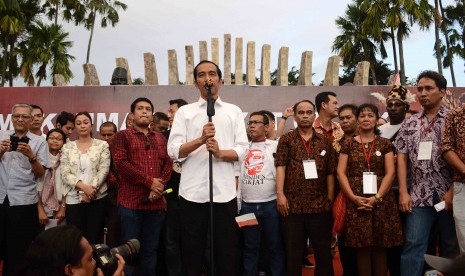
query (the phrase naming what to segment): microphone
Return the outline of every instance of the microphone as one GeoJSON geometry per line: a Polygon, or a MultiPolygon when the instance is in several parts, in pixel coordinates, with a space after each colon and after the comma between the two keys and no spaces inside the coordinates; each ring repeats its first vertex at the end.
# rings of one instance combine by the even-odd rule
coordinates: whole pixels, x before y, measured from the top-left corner
{"type": "Polygon", "coordinates": [[[214,116],[215,114],[215,109],[214,105],[215,101],[212,97],[211,87],[212,89],[213,84],[210,79],[209,81],[206,81],[205,86],[204,86],[208,93],[207,104],[207,116],[210,118],[214,116]]]}
{"type": "MultiPolygon", "coordinates": [[[[162,196],[167,195],[165,194],[169,194],[174,191],[173,190],[172,188],[171,188],[169,188],[167,189],[162,192],[162,196]]],[[[142,201],[142,204],[145,205],[149,204],[150,203],[151,203],[150,197],[146,197],[148,198],[144,198],[142,201]]]]}

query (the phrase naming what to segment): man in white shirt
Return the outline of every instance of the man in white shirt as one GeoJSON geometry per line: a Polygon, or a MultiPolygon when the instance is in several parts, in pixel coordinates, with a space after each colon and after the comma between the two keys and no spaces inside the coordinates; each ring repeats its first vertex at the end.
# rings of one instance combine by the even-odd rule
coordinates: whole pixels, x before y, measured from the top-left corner
{"type": "Polygon", "coordinates": [[[36,179],[44,175],[44,166],[49,165],[48,150],[48,145],[43,137],[31,133],[29,129],[32,122],[33,108],[26,104],[17,104],[13,106],[11,120],[15,131],[4,130],[0,131],[0,247],[4,254],[3,276],[14,275],[14,271],[21,262],[29,245],[37,233],[39,224],[37,207],[38,201],[36,186],[36,179]]]}
{"type": "Polygon", "coordinates": [[[182,162],[182,171],[179,191],[182,241],[182,259],[188,275],[201,275],[204,252],[206,245],[209,222],[209,152],[213,153],[213,170],[214,234],[213,232],[216,275],[236,275],[238,259],[238,230],[234,219],[237,212],[236,199],[236,189],[234,171],[234,162],[245,153],[248,144],[243,116],[240,108],[234,105],[223,102],[219,96],[218,92],[222,85],[222,72],[215,63],[208,61],[201,61],[194,69],[195,86],[200,92],[200,99],[196,102],[183,106],[178,110],[174,119],[168,143],[168,152],[173,160],[182,162]],[[207,102],[208,93],[206,89],[206,84],[211,85],[212,96],[215,101],[214,106],[216,115],[212,117],[212,122],[208,122],[207,111],[207,102]]]}
{"type": "Polygon", "coordinates": [[[280,221],[280,216],[278,212],[276,200],[276,168],[274,165],[274,156],[277,146],[277,141],[267,139],[266,136],[267,131],[270,127],[269,122],[269,118],[265,112],[260,111],[251,113],[248,123],[248,129],[251,140],[247,154],[240,159],[240,165],[239,186],[242,202],[240,211],[241,215],[254,213],[257,219],[259,224],[242,228],[244,241],[243,260],[243,275],[256,275],[259,258],[261,238],[265,239],[263,245],[268,249],[269,263],[268,271],[273,275],[285,275],[285,258],[280,221]]]}

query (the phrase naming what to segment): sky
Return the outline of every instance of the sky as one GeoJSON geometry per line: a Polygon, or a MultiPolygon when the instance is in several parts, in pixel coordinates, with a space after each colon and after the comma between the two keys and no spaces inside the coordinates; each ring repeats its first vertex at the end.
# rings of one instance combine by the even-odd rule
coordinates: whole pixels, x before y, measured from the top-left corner
{"type": "MultiPolygon", "coordinates": [[[[90,56],[90,63],[94,64],[97,70],[101,85],[109,85],[117,57],[125,57],[128,61],[132,78],[144,78],[144,65],[143,54],[148,51],[155,55],[159,84],[164,85],[168,84],[168,49],[176,49],[180,82],[185,82],[185,45],[192,45],[194,49],[194,64],[199,63],[199,41],[207,41],[209,58],[211,58],[211,37],[219,37],[220,59],[220,68],[224,69],[223,58],[223,50],[224,34],[231,34],[232,56],[231,67],[234,74],[234,50],[235,38],[243,37],[243,73],[246,69],[246,46],[248,41],[255,41],[256,67],[259,76],[262,44],[271,44],[271,70],[277,69],[278,52],[280,47],[289,47],[289,70],[294,66],[299,70],[302,51],[313,51],[313,83],[319,84],[324,78],[328,58],[334,54],[331,50],[331,46],[339,31],[335,23],[336,18],[343,15],[349,0],[294,0],[290,1],[268,0],[231,0],[227,1],[209,0],[120,0],[128,5],[128,10],[119,12],[121,21],[114,28],[108,27],[103,29],[96,25],[90,56]]],[[[408,39],[404,43],[406,74],[410,79],[415,79],[420,72],[426,69],[437,70],[437,64],[433,55],[434,39],[434,28],[427,32],[422,32],[415,28],[408,39]]],[[[89,32],[82,27],[64,23],[65,30],[70,33],[70,40],[74,41],[74,46],[69,53],[77,58],[70,66],[75,75],[69,85],[83,85],[83,71],[82,66],[85,62],[89,32]]],[[[456,58],[455,65],[457,86],[465,86],[464,61],[456,58]]],[[[383,61],[395,69],[392,57],[392,44],[386,43],[389,57],[383,61]]],[[[444,69],[444,75],[452,86],[449,69],[444,69]]],[[[443,5],[453,4],[454,0],[443,0],[443,5]]]]}

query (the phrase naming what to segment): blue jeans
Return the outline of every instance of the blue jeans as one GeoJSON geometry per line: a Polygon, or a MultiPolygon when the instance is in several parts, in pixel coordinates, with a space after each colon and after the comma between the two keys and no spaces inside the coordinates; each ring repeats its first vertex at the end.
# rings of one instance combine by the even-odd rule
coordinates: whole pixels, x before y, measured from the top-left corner
{"type": "Polygon", "coordinates": [[[271,275],[285,275],[285,259],[282,236],[279,213],[278,213],[276,200],[260,203],[250,203],[242,202],[241,214],[254,213],[260,225],[242,227],[242,229],[244,240],[243,263],[244,268],[243,275],[256,275],[259,257],[261,238],[263,234],[265,241],[265,245],[268,251],[271,275]]]}
{"type": "Polygon", "coordinates": [[[451,258],[455,257],[459,253],[452,212],[444,210],[438,213],[433,207],[413,207],[411,213],[406,215],[406,221],[404,229],[405,239],[404,247],[401,257],[401,275],[412,276],[422,276],[424,267],[424,255],[427,251],[430,230],[435,222],[437,223],[439,231],[440,241],[439,251],[441,256],[451,258]]]}
{"type": "MultiPolygon", "coordinates": [[[[121,224],[122,242],[125,242],[130,239],[138,239],[140,243],[140,250],[139,257],[140,261],[139,272],[140,275],[156,275],[157,250],[158,248],[159,238],[165,215],[165,211],[161,210],[157,210],[153,211],[149,210],[137,210],[129,209],[119,205],[118,210],[121,220],[121,224]]],[[[124,272],[128,276],[136,275],[134,267],[126,265],[124,272]]]]}

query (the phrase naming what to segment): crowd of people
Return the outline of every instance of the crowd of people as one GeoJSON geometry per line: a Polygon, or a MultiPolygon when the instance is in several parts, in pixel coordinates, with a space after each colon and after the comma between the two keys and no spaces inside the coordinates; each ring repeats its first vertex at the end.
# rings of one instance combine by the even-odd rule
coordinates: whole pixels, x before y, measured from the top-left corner
{"type": "Polygon", "coordinates": [[[92,244],[106,243],[112,248],[132,239],[140,240],[139,264],[131,267],[120,258],[116,275],[137,275],[289,275],[302,275],[302,265],[309,265],[308,254],[314,254],[314,275],[335,275],[333,264],[334,246],[338,246],[344,276],[397,275],[420,276],[426,271],[424,253],[454,258],[465,252],[465,108],[449,110],[441,103],[447,88],[445,77],[433,71],[424,71],[417,78],[417,97],[397,83],[387,95],[375,95],[386,107],[389,120],[382,121],[377,106],[370,103],[340,105],[334,92],[320,92],[313,101],[306,99],[285,108],[279,121],[270,110],[252,111],[245,121],[240,107],[221,100],[222,72],[214,62],[202,61],[194,69],[195,86],[199,91],[199,101],[188,104],[183,98],[170,100],[168,114],[155,110],[149,98],[138,98],[132,103],[126,121],[127,129],[119,131],[113,122],[105,122],[99,128],[99,139],[92,137],[92,118],[86,110],[75,114],[63,111],[56,119],[56,128],[42,134],[43,110],[37,105],[17,104],[12,107],[12,131],[0,130],[0,244],[4,275],[26,275],[24,271],[44,271],[46,265],[52,265],[56,275],[93,275],[96,264],[91,262],[92,244]],[[333,208],[336,196],[342,198],[343,227],[334,228],[333,208]],[[214,213],[210,219],[209,174],[209,153],[212,157],[214,213]],[[251,216],[258,222],[244,227],[236,221],[240,215],[251,216]],[[50,248],[73,251],[67,260],[52,254],[50,248]],[[215,114],[210,122],[207,113],[209,91],[214,101],[215,114]],[[424,109],[409,116],[410,105],[417,100],[424,109]],[[284,132],[286,121],[292,118],[298,127],[284,132]],[[211,250],[214,255],[214,273],[209,271],[211,250]],[[73,227],[60,226],[47,230],[51,223],[73,227]],[[214,222],[214,232],[209,231],[210,220],[214,222]]]}

